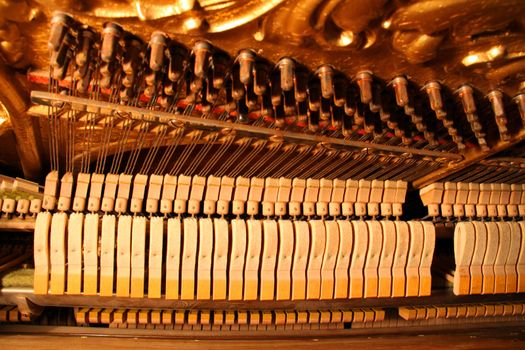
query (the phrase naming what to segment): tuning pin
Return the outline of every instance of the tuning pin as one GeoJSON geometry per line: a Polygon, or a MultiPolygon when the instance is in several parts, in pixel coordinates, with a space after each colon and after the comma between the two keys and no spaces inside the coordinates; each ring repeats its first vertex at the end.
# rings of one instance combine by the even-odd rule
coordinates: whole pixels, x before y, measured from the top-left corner
{"type": "Polygon", "coordinates": [[[246,86],[245,101],[246,104],[250,110],[252,110],[257,106],[258,102],[258,96],[254,93],[253,88],[253,82],[252,82],[246,86]]]}
{"type": "Polygon", "coordinates": [[[307,116],[308,118],[308,127],[310,131],[314,132],[318,130],[319,128],[319,113],[318,111],[310,110],[309,108],[307,116]]]}
{"type": "Polygon", "coordinates": [[[236,102],[232,97],[232,88],[231,79],[230,79],[228,80],[227,80],[225,85],[226,95],[226,103],[224,107],[227,112],[231,112],[235,111],[237,107],[237,103],[236,102]]]}
{"type": "Polygon", "coordinates": [[[342,131],[344,136],[347,137],[351,137],[354,131],[353,130],[353,123],[354,125],[353,117],[348,115],[345,113],[344,117],[343,115],[343,120],[342,131]]]}
{"type": "Polygon", "coordinates": [[[372,91],[373,76],[372,76],[371,72],[367,71],[362,71],[356,74],[356,81],[359,87],[360,93],[360,99],[363,104],[369,104],[371,101],[373,96],[372,91]]]}
{"type": "Polygon", "coordinates": [[[268,84],[269,76],[269,66],[261,62],[255,62],[254,81],[254,93],[259,96],[262,96],[266,92],[268,84]]]}
{"type": "Polygon", "coordinates": [[[169,40],[168,36],[164,33],[159,31],[156,31],[152,33],[149,44],[150,48],[149,66],[152,71],[157,72],[163,68],[165,60],[165,51],[169,40]]]}
{"type": "Polygon", "coordinates": [[[303,69],[296,69],[295,72],[294,86],[295,90],[295,99],[297,102],[301,102],[306,101],[307,97],[308,79],[308,73],[303,69]]]}
{"type": "Polygon", "coordinates": [[[364,110],[364,131],[368,134],[376,134],[375,122],[374,119],[373,114],[369,109],[365,107],[364,110]]]}
{"type": "Polygon", "coordinates": [[[337,75],[333,80],[333,84],[334,96],[333,100],[335,105],[339,107],[343,107],[346,101],[346,96],[347,84],[346,79],[345,77],[341,75],[337,75]]]}
{"type": "Polygon", "coordinates": [[[163,85],[163,91],[165,95],[170,96],[174,96],[176,92],[176,87],[174,83],[170,81],[171,82],[165,82],[163,85]]]}
{"type": "Polygon", "coordinates": [[[56,69],[67,71],[67,66],[71,57],[72,53],[71,49],[74,44],[74,38],[70,33],[66,33],[58,51],[53,52],[51,59],[51,65],[56,69]]]}
{"type": "Polygon", "coordinates": [[[276,126],[280,128],[284,126],[285,124],[285,117],[286,117],[283,104],[278,104],[280,105],[274,105],[274,109],[275,125],[276,126]]]}
{"type": "Polygon", "coordinates": [[[230,64],[230,60],[229,56],[224,53],[220,52],[215,52],[212,58],[213,60],[213,88],[219,91],[223,87],[227,71],[230,64]]]}
{"type": "Polygon", "coordinates": [[[256,55],[254,51],[250,49],[244,49],[239,52],[237,58],[239,65],[239,78],[242,84],[246,85],[250,83],[252,79],[252,74],[256,55]]]}
{"type": "Polygon", "coordinates": [[[66,13],[57,11],[53,15],[51,22],[50,37],[49,35],[48,46],[49,50],[53,51],[57,51],[60,47],[69,28],[74,21],[70,15],[66,13]]]}
{"type": "Polygon", "coordinates": [[[396,100],[396,104],[400,107],[404,107],[408,105],[409,101],[408,88],[408,83],[407,79],[403,76],[399,76],[395,78],[394,78],[391,83],[394,88],[396,100]]]}
{"type": "Polygon", "coordinates": [[[54,80],[61,80],[65,79],[67,72],[67,67],[69,63],[70,57],[68,54],[65,59],[65,64],[62,66],[57,66],[53,67],[53,73],[52,75],[54,80]]]}
{"type": "Polygon", "coordinates": [[[381,96],[383,89],[382,85],[377,84],[373,84],[372,88],[372,92],[373,96],[372,99],[369,104],[369,109],[374,113],[380,113],[382,105],[382,100],[381,96]]]}
{"type": "Polygon", "coordinates": [[[522,122],[522,126],[525,127],[525,93],[520,93],[513,98],[513,101],[517,104],[518,108],[521,118],[522,122]]]}
{"type": "Polygon", "coordinates": [[[235,67],[231,75],[232,85],[232,95],[233,99],[237,101],[243,98],[245,93],[245,87],[240,80],[240,72],[238,67],[235,67]]]}
{"type": "Polygon", "coordinates": [[[271,99],[271,94],[269,90],[268,90],[262,95],[261,110],[261,114],[265,119],[272,118],[273,118],[273,107],[271,99]]]}
{"type": "Polygon", "coordinates": [[[320,113],[320,121],[327,121],[331,119],[331,100],[323,98],[321,98],[321,102],[319,111],[320,113]]]}
{"type": "Polygon", "coordinates": [[[289,116],[297,114],[296,113],[296,104],[294,96],[294,93],[291,91],[284,91],[283,94],[283,98],[284,108],[285,114],[289,116]]]}
{"type": "Polygon", "coordinates": [[[316,74],[319,78],[321,86],[321,93],[323,98],[327,99],[331,99],[334,93],[333,77],[334,73],[333,68],[329,65],[324,65],[319,67],[316,74]]]}
{"type": "Polygon", "coordinates": [[[75,61],[78,66],[85,66],[91,57],[91,53],[94,43],[96,36],[95,32],[88,28],[86,28],[81,31],[80,38],[80,47],[75,56],[75,61]]]}
{"type": "Polygon", "coordinates": [[[187,63],[187,52],[186,48],[181,45],[172,43],[169,47],[167,53],[169,61],[168,70],[168,79],[174,82],[178,82],[181,78],[184,73],[185,68],[187,63]]]}
{"type": "Polygon", "coordinates": [[[363,127],[364,125],[364,119],[365,109],[364,104],[360,103],[357,103],[355,112],[354,117],[354,125],[353,127],[354,129],[363,127]]]}
{"type": "Polygon", "coordinates": [[[271,96],[272,106],[276,106],[281,104],[282,94],[282,90],[280,84],[280,78],[276,71],[275,71],[271,74],[270,81],[271,92],[271,96]]]}
{"type": "Polygon", "coordinates": [[[431,109],[435,112],[440,111],[442,111],[444,107],[442,98],[441,93],[441,86],[439,82],[435,81],[430,81],[423,87],[429,99],[431,109]]]}
{"type": "Polygon", "coordinates": [[[131,87],[135,82],[138,71],[140,65],[142,60],[141,56],[143,48],[143,42],[138,37],[132,36],[128,36],[125,40],[124,50],[122,63],[122,67],[123,71],[126,75],[123,79],[123,85],[128,84],[127,86],[131,87]]]}
{"type": "Polygon", "coordinates": [[[120,100],[125,103],[130,101],[132,97],[133,93],[131,88],[123,88],[120,92],[120,100]]]}
{"type": "Polygon", "coordinates": [[[283,91],[291,91],[294,87],[295,66],[295,62],[291,58],[285,57],[281,58],[277,65],[280,71],[280,86],[283,91]]]}
{"type": "Polygon", "coordinates": [[[319,111],[321,103],[321,93],[320,84],[318,80],[319,79],[314,79],[309,82],[308,87],[308,101],[309,109],[313,111],[319,111]]]}
{"type": "Polygon", "coordinates": [[[166,109],[171,105],[173,98],[172,100],[172,96],[171,96],[162,95],[157,98],[157,104],[163,108],[166,109]]]}
{"type": "Polygon", "coordinates": [[[205,76],[208,69],[209,63],[209,59],[212,52],[212,47],[210,43],[206,41],[197,41],[193,48],[193,52],[195,57],[194,66],[194,70],[193,72],[196,77],[203,79],[205,76]]]}
{"type": "Polygon", "coordinates": [[[205,96],[206,94],[206,99],[210,104],[214,104],[217,100],[219,91],[213,87],[213,72],[209,72],[207,81],[206,85],[205,96]]]}
{"type": "Polygon", "coordinates": [[[242,99],[237,102],[237,122],[245,124],[249,122],[249,109],[246,104],[245,104],[243,99],[242,99]]]}
{"type": "Polygon", "coordinates": [[[496,122],[500,136],[501,140],[506,141],[510,139],[510,135],[507,126],[508,120],[504,108],[503,95],[501,91],[497,90],[492,90],[494,91],[489,92],[487,96],[491,103],[496,122]]]}
{"type": "Polygon", "coordinates": [[[86,93],[88,90],[90,85],[91,79],[91,74],[92,70],[86,65],[86,71],[84,75],[79,79],[77,79],[77,82],[76,87],[78,92],[82,93],[86,93]]]}
{"type": "Polygon", "coordinates": [[[110,73],[108,63],[101,65],[100,70],[101,76],[98,82],[101,88],[108,88],[110,87],[113,80],[113,75],[110,73]]]}
{"type": "Polygon", "coordinates": [[[331,121],[332,127],[339,129],[342,127],[343,120],[344,114],[344,110],[342,107],[334,106],[332,109],[332,117],[331,121]]]}
{"type": "Polygon", "coordinates": [[[306,101],[302,101],[297,103],[297,115],[296,122],[297,126],[302,127],[306,126],[307,124],[308,116],[307,118],[308,109],[308,105],[306,101]]]}
{"type": "Polygon", "coordinates": [[[353,86],[349,85],[346,90],[346,94],[344,107],[344,111],[347,116],[353,116],[355,112],[356,106],[356,92],[353,86]]]}
{"type": "Polygon", "coordinates": [[[114,60],[116,56],[117,52],[117,46],[121,37],[123,33],[123,30],[121,26],[115,23],[106,23],[103,30],[102,39],[102,43],[100,55],[101,55],[101,60],[108,63],[114,60]]]}
{"type": "Polygon", "coordinates": [[[477,111],[473,93],[473,90],[471,86],[465,84],[465,85],[460,86],[457,91],[461,99],[462,104],[463,108],[464,111],[467,115],[476,113],[477,111]]]}
{"type": "MultiPolygon", "coordinates": [[[[485,133],[483,133],[482,126],[480,122],[477,114],[477,110],[474,97],[474,92],[471,86],[464,84],[458,88],[457,92],[461,100],[464,112],[466,116],[472,130],[479,144],[482,149],[487,149],[487,143],[485,137],[485,133]]],[[[449,135],[453,136],[450,132],[449,130],[449,135]]],[[[447,119],[443,119],[444,122],[447,119]]]]}

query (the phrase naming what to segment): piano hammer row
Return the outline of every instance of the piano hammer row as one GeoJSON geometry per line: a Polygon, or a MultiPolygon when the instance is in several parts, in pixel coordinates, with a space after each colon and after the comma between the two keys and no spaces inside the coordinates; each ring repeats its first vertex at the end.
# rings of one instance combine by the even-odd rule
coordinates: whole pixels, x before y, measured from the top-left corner
{"type": "MultiPolygon", "coordinates": [[[[59,182],[58,172],[54,171],[47,175],[43,199],[39,204],[37,199],[33,210],[28,202],[26,213],[44,210],[103,212],[165,214],[219,214],[279,216],[287,215],[324,216],[398,216],[402,215],[402,205],[405,200],[407,185],[404,181],[316,179],[284,178],[273,178],[215,177],[158,175],[96,174],[79,173],[76,177],[71,173],[66,173],[59,182]]],[[[11,214],[15,211],[14,204],[10,209],[11,214]]]]}
{"type": "Polygon", "coordinates": [[[453,289],[455,295],[509,293],[520,293],[525,292],[525,222],[487,222],[474,221],[457,223],[454,232],[454,252],[456,266],[453,289]]]}
{"type": "Polygon", "coordinates": [[[190,300],[306,300],[383,297],[425,296],[430,294],[431,288],[430,268],[435,244],[435,229],[432,223],[416,221],[342,220],[271,220],[207,218],[175,218],[103,215],[75,213],[71,214],[42,212],[37,215],[34,242],[34,294],[95,295],[140,298],[158,298],[190,300]]]}
{"type": "Polygon", "coordinates": [[[428,209],[428,215],[434,217],[440,216],[445,217],[467,217],[471,218],[476,217],[482,218],[489,217],[525,217],[525,184],[487,183],[446,182],[442,183],[433,183],[421,189],[420,194],[423,203],[428,209]]]}
{"type": "Polygon", "coordinates": [[[324,325],[334,328],[343,328],[345,323],[375,322],[384,320],[385,310],[378,308],[366,308],[343,310],[292,310],[284,311],[276,310],[272,311],[248,310],[198,310],[124,309],[100,308],[79,308],[74,315],[78,325],[107,324],[111,327],[120,328],[137,328],[141,326],[149,328],[174,329],[209,330],[267,330],[278,327],[285,329],[318,329],[324,325]]]}

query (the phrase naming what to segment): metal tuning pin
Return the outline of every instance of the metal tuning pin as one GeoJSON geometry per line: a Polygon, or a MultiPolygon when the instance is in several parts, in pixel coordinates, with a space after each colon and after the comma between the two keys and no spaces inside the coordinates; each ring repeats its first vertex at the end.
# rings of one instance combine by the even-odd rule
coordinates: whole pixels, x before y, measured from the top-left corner
{"type": "Polygon", "coordinates": [[[64,39],[67,32],[74,21],[72,17],[66,13],[57,11],[53,15],[51,20],[51,24],[50,35],[48,41],[48,46],[49,50],[54,52],[58,51],[64,39]]]}
{"type": "Polygon", "coordinates": [[[98,35],[90,27],[86,27],[81,30],[78,49],[75,56],[75,61],[77,68],[74,73],[74,78],[77,82],[76,87],[79,92],[83,93],[87,92],[91,81],[91,77],[94,67],[95,62],[92,58],[95,50],[95,43],[97,40],[98,35]]]}
{"type": "Polygon", "coordinates": [[[308,88],[308,104],[309,110],[314,111],[319,111],[321,103],[321,90],[320,83],[318,79],[312,79],[309,81],[308,88]]]}
{"type": "Polygon", "coordinates": [[[281,58],[277,64],[280,72],[280,86],[282,91],[292,91],[294,87],[295,69],[295,62],[291,58],[285,57],[281,58]]]}
{"type": "Polygon", "coordinates": [[[520,93],[513,98],[513,100],[517,105],[520,115],[522,123],[522,126],[525,127],[525,93],[520,93]]]}
{"type": "Polygon", "coordinates": [[[510,138],[510,134],[507,126],[508,120],[504,108],[503,95],[501,91],[497,90],[494,90],[488,93],[487,97],[491,103],[496,122],[500,136],[501,141],[508,141],[510,138]]]}
{"type": "Polygon", "coordinates": [[[122,100],[125,101],[131,96],[133,91],[136,91],[137,79],[141,65],[142,57],[141,55],[144,48],[144,43],[138,37],[132,36],[128,36],[125,40],[123,57],[122,64],[122,70],[125,75],[122,80],[122,84],[125,90],[124,89],[125,96],[121,95],[122,100]]]}
{"type": "Polygon", "coordinates": [[[431,109],[435,112],[436,117],[441,120],[446,116],[446,112],[444,110],[444,106],[442,97],[441,92],[441,86],[439,82],[435,81],[430,81],[423,87],[429,99],[431,109]]]}
{"type": "Polygon", "coordinates": [[[252,81],[254,68],[254,64],[256,55],[254,51],[250,49],[244,49],[239,52],[237,58],[239,65],[239,79],[242,84],[247,85],[252,81]]]}
{"type": "Polygon", "coordinates": [[[197,79],[205,79],[207,70],[208,72],[209,63],[212,52],[213,47],[209,42],[205,41],[197,41],[193,47],[194,61],[193,73],[197,79]]]}
{"type": "Polygon", "coordinates": [[[86,66],[92,55],[92,53],[97,36],[95,32],[91,28],[88,27],[81,29],[79,37],[79,47],[77,52],[75,56],[75,61],[78,66],[86,66]]]}
{"type": "Polygon", "coordinates": [[[263,96],[268,89],[268,86],[270,67],[266,62],[255,62],[254,75],[254,93],[259,96],[263,96]]]}
{"type": "Polygon", "coordinates": [[[185,47],[178,43],[171,41],[167,51],[168,61],[169,59],[168,72],[168,79],[174,83],[179,81],[182,77],[188,63],[188,51],[185,47]]]}
{"type": "Polygon", "coordinates": [[[155,31],[151,36],[149,44],[150,48],[149,66],[152,71],[156,72],[160,71],[163,67],[165,62],[166,56],[166,49],[168,45],[169,41],[169,37],[164,33],[159,31],[155,31]]]}
{"type": "Polygon", "coordinates": [[[371,72],[367,71],[362,71],[357,73],[355,78],[360,91],[360,99],[363,104],[369,104],[372,100],[373,95],[372,91],[372,87],[373,77],[371,72]]]}
{"type": "Polygon", "coordinates": [[[308,86],[307,88],[308,78],[308,73],[304,68],[299,70],[296,66],[295,73],[295,81],[294,85],[295,91],[294,96],[295,94],[295,100],[298,102],[302,102],[306,101],[307,97],[307,92],[308,86]]]}
{"type": "Polygon", "coordinates": [[[329,65],[322,65],[317,69],[316,74],[319,79],[321,87],[321,94],[324,99],[330,100],[334,93],[334,81],[333,83],[334,69],[329,65]]]}
{"type": "Polygon", "coordinates": [[[72,58],[73,53],[72,49],[74,48],[75,42],[75,38],[70,33],[66,33],[63,41],[58,51],[52,55],[52,60],[51,64],[53,68],[53,78],[57,80],[61,80],[65,78],[68,68],[70,62],[72,58]]]}
{"type": "Polygon", "coordinates": [[[486,139],[485,140],[486,135],[483,131],[483,127],[479,120],[477,113],[477,108],[475,102],[474,95],[474,91],[470,85],[465,84],[461,86],[457,91],[462,103],[463,109],[468,121],[481,149],[487,149],[488,147],[486,139]]]}
{"type": "Polygon", "coordinates": [[[102,61],[107,63],[111,62],[116,58],[119,41],[123,34],[123,30],[121,26],[115,23],[106,23],[103,30],[102,39],[101,51],[100,56],[102,61]]]}
{"type": "Polygon", "coordinates": [[[407,79],[403,76],[398,76],[393,79],[391,83],[395,91],[396,103],[398,106],[403,108],[409,104],[408,83],[407,79]]]}
{"type": "Polygon", "coordinates": [[[234,67],[231,75],[232,83],[232,98],[237,101],[242,100],[245,94],[245,87],[241,81],[240,78],[240,68],[238,67],[234,67]]]}
{"type": "Polygon", "coordinates": [[[212,74],[212,82],[209,82],[214,90],[219,90],[223,88],[227,73],[231,60],[229,56],[225,52],[217,50],[213,50],[212,61],[213,65],[212,74]]]}

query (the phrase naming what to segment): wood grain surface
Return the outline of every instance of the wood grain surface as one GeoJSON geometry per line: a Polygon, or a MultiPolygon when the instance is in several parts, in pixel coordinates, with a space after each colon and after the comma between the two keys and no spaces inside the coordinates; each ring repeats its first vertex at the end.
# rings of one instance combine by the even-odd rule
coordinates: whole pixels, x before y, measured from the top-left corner
{"type": "Polygon", "coordinates": [[[139,349],[143,350],[178,349],[274,349],[289,348],[313,350],[318,349],[326,350],[333,349],[362,349],[373,350],[394,349],[398,350],[411,349],[487,349],[525,349],[525,327],[501,327],[490,329],[481,329],[469,331],[427,335],[419,334],[410,335],[366,336],[359,336],[332,338],[290,339],[260,340],[205,340],[171,339],[93,336],[23,335],[0,335],[0,342],[2,350],[19,349],[41,350],[46,349],[79,349],[94,350],[139,349]]]}

